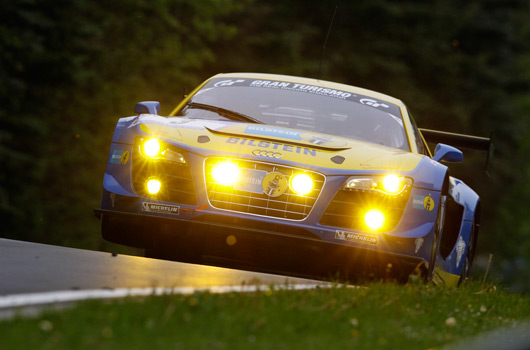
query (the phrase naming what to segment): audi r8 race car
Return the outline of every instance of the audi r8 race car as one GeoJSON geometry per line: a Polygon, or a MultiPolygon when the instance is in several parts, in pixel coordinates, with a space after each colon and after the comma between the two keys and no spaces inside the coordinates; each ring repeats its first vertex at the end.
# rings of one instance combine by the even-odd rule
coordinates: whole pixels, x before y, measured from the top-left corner
{"type": "Polygon", "coordinates": [[[432,155],[425,140],[446,141],[454,146],[487,150],[490,139],[418,129],[406,106],[398,99],[372,91],[342,84],[306,78],[266,74],[234,73],[215,75],[191,92],[168,116],[159,116],[160,103],[151,101],[137,103],[134,110],[137,115],[119,119],[113,136],[104,177],[102,203],[96,214],[101,218],[103,238],[112,242],[145,249],[147,256],[284,273],[301,276],[345,276],[350,280],[375,277],[406,279],[410,274],[421,273],[424,279],[455,285],[469,274],[478,237],[480,200],[478,195],[462,181],[452,177],[443,162],[462,162],[462,151],[440,142],[432,155]]]}

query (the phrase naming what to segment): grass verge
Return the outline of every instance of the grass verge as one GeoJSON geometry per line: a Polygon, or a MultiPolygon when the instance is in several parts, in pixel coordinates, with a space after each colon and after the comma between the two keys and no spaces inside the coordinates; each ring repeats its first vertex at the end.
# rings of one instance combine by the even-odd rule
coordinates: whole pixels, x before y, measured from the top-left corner
{"type": "Polygon", "coordinates": [[[3,349],[146,349],[150,347],[158,349],[315,349],[338,348],[373,349],[429,349],[457,341],[500,326],[515,325],[530,317],[530,299],[526,296],[511,294],[493,286],[484,289],[477,283],[469,283],[457,289],[447,289],[426,285],[398,285],[386,283],[376,283],[364,288],[335,287],[301,291],[283,290],[249,293],[174,295],[109,301],[93,301],[81,302],[71,309],[46,312],[35,318],[21,318],[0,322],[0,332],[3,349]]]}

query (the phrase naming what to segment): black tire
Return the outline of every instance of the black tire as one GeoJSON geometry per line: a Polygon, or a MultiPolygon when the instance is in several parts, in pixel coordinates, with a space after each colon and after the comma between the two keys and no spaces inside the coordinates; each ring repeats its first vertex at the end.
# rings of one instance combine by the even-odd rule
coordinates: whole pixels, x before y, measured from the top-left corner
{"type": "Polygon", "coordinates": [[[437,255],[440,243],[440,237],[441,237],[445,220],[446,210],[446,203],[448,195],[449,189],[449,183],[447,177],[443,185],[440,199],[438,212],[437,219],[433,241],[431,249],[431,254],[429,264],[426,269],[425,276],[425,282],[427,283],[432,281],[434,274],[434,269],[437,255]]]}
{"type": "Polygon", "coordinates": [[[468,246],[464,263],[458,284],[459,286],[467,280],[469,276],[471,268],[472,267],[475,255],[478,235],[478,230],[479,226],[477,217],[478,217],[477,213],[473,220],[471,232],[468,246]]]}

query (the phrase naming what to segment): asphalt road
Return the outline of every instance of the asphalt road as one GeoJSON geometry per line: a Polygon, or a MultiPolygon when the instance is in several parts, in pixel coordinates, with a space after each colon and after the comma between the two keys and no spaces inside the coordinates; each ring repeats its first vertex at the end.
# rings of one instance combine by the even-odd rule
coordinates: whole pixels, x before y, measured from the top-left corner
{"type": "Polygon", "coordinates": [[[184,287],[202,288],[216,286],[237,286],[259,284],[314,284],[315,281],[269,274],[159,260],[140,257],[121,255],[114,256],[108,253],[47,245],[4,239],[0,239],[0,296],[31,293],[76,290],[111,289],[125,288],[184,287]]]}

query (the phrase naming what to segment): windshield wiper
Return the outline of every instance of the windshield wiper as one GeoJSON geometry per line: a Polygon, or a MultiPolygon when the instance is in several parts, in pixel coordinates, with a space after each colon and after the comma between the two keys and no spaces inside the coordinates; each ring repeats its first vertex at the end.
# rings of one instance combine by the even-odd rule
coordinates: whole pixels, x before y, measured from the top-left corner
{"type": "Polygon", "coordinates": [[[186,105],[187,108],[193,108],[206,110],[214,112],[227,119],[251,123],[256,123],[263,124],[263,122],[249,116],[233,111],[220,107],[215,106],[201,103],[191,102],[186,105]]]}

